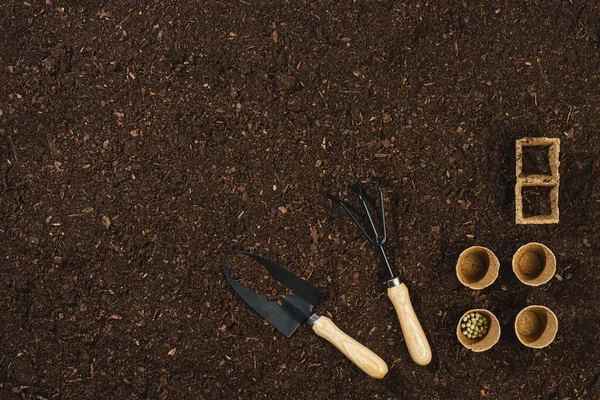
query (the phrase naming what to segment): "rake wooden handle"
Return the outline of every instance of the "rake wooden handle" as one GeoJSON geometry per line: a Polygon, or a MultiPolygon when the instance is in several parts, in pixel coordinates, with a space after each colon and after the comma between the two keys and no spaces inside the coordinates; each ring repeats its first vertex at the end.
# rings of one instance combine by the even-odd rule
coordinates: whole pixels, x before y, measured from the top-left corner
{"type": "Polygon", "coordinates": [[[405,340],[411,357],[416,364],[423,366],[429,364],[432,358],[432,354],[431,349],[424,332],[412,306],[409,295],[408,289],[404,283],[397,286],[388,288],[387,293],[397,313],[405,340]]]}
{"type": "Polygon", "coordinates": [[[364,372],[374,378],[381,379],[387,374],[388,370],[387,364],[377,355],[366,347],[349,336],[336,326],[331,319],[321,316],[316,321],[313,326],[313,331],[319,336],[330,342],[358,367],[364,372]]]}

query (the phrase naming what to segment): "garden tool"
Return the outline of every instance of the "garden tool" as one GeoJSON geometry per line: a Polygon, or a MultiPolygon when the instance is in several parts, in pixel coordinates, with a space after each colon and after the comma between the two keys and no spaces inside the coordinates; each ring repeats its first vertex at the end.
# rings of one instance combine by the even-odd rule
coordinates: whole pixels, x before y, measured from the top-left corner
{"type": "Polygon", "coordinates": [[[335,325],[329,317],[320,316],[312,311],[314,305],[320,297],[320,291],[310,283],[298,277],[280,265],[254,254],[243,251],[239,253],[248,256],[266,269],[271,276],[293,292],[292,295],[283,296],[280,302],[276,300],[268,300],[266,296],[242,285],[231,276],[231,271],[224,258],[223,269],[226,278],[233,288],[250,307],[269,322],[286,337],[290,337],[302,323],[307,322],[312,327],[314,332],[331,343],[364,372],[374,378],[381,379],[387,374],[388,368],[385,362],[376,354],[346,334],[335,325]]]}
{"type": "Polygon", "coordinates": [[[370,243],[378,248],[382,262],[390,278],[387,282],[387,293],[397,313],[401,327],[411,358],[418,364],[424,366],[430,363],[432,356],[429,344],[411,303],[408,290],[406,286],[393,271],[383,246],[386,242],[387,238],[382,184],[378,183],[379,198],[381,213],[382,236],[379,235],[365,199],[365,195],[360,184],[356,184],[349,186],[357,195],[369,225],[367,229],[361,224],[352,212],[348,204],[339,198],[330,194],[326,194],[327,198],[340,205],[370,243]]]}

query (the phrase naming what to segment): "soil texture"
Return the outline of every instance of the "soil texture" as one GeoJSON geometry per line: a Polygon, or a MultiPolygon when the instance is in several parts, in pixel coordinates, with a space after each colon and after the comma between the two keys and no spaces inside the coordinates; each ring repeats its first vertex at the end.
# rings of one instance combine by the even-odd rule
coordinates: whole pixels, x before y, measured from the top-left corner
{"type": "MultiPolygon", "coordinates": [[[[600,399],[600,224],[600,3],[593,1],[393,1],[361,2],[267,1],[141,1],[3,0],[0,6],[0,397],[10,399],[480,399],[600,399]],[[323,293],[314,309],[386,360],[390,371],[383,380],[372,380],[305,324],[287,339],[249,308],[232,289],[222,274],[222,258],[239,250],[251,251],[277,262],[314,285],[323,293]],[[388,236],[386,250],[394,268],[407,287],[434,354],[426,368],[412,363],[385,285],[387,277],[375,251],[340,208],[324,197],[326,191],[356,202],[348,184],[381,180],[384,186],[388,236]],[[515,225],[515,140],[524,137],[560,137],[560,224],[551,225],[515,225]],[[533,288],[520,283],[512,271],[512,254],[527,242],[545,243],[557,256],[557,274],[545,285],[533,288]],[[454,270],[459,253],[474,244],[491,248],[502,264],[497,282],[478,292],[461,285],[454,270]],[[558,334],[550,346],[538,350],[523,346],[516,337],[514,323],[519,310],[536,303],[550,308],[559,318],[558,334]],[[469,309],[488,309],[497,316],[502,331],[499,343],[479,354],[462,347],[455,334],[459,318],[469,309]]],[[[262,272],[239,270],[238,276],[275,297],[285,293],[262,272]]],[[[533,155],[534,169],[544,168],[543,156],[533,155]]],[[[528,205],[530,213],[546,212],[544,204],[528,205]]]]}

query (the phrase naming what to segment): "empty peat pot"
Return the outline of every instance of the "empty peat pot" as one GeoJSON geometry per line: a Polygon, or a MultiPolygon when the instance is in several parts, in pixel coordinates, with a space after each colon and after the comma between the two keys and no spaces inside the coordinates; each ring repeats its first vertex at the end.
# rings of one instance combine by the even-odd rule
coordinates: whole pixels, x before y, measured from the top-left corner
{"type": "Polygon", "coordinates": [[[491,250],[487,248],[479,246],[473,246],[463,251],[459,256],[456,267],[456,274],[461,283],[469,288],[477,290],[482,289],[492,284],[497,278],[500,265],[499,260],[491,250]]]}
{"type": "Polygon", "coordinates": [[[556,259],[552,251],[547,247],[541,243],[531,242],[519,248],[513,257],[512,264],[514,272],[520,281],[525,284],[531,286],[538,286],[546,283],[556,274],[556,259]]]}
{"type": "Polygon", "coordinates": [[[501,330],[499,322],[495,315],[488,310],[482,309],[473,309],[466,312],[460,319],[457,326],[456,334],[458,339],[463,346],[475,352],[482,352],[490,349],[498,342],[501,334],[501,330]],[[464,335],[461,325],[463,323],[463,319],[472,313],[479,313],[487,319],[488,323],[487,333],[483,337],[475,339],[471,339],[464,335]]]}
{"type": "Polygon", "coordinates": [[[520,342],[526,346],[533,348],[542,348],[548,346],[554,339],[558,330],[558,320],[555,314],[549,308],[538,305],[534,305],[524,308],[517,316],[515,322],[515,328],[516,334],[520,342]]]}

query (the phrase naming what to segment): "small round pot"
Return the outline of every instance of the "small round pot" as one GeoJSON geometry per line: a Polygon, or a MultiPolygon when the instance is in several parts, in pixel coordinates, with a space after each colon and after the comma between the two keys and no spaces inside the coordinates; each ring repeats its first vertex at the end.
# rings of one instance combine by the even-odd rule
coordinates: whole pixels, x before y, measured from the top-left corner
{"type": "Polygon", "coordinates": [[[532,242],[520,247],[514,255],[512,262],[513,270],[519,280],[523,283],[530,286],[538,286],[546,283],[556,274],[556,258],[552,251],[547,247],[540,243],[532,242]]]}
{"type": "Polygon", "coordinates": [[[522,344],[528,347],[535,348],[542,348],[547,346],[552,343],[556,336],[558,329],[558,320],[555,314],[549,308],[538,305],[533,305],[525,308],[517,315],[515,322],[515,330],[517,337],[522,344]]]}
{"type": "Polygon", "coordinates": [[[457,326],[456,334],[459,341],[463,346],[475,352],[482,352],[491,349],[499,340],[501,334],[501,330],[499,322],[495,315],[488,310],[482,309],[472,309],[463,314],[460,319],[457,326]],[[461,324],[464,317],[471,313],[476,313],[478,312],[482,314],[489,320],[489,326],[487,334],[484,337],[476,339],[471,339],[467,337],[462,333],[461,324]]]}
{"type": "Polygon", "coordinates": [[[459,257],[456,266],[456,274],[460,282],[464,285],[472,289],[479,290],[484,288],[492,284],[497,279],[500,266],[499,260],[493,252],[487,248],[479,246],[473,246],[463,251],[459,257]]]}

